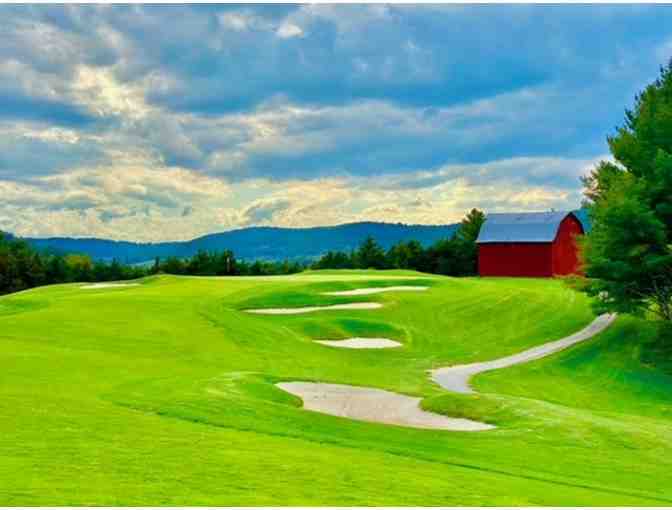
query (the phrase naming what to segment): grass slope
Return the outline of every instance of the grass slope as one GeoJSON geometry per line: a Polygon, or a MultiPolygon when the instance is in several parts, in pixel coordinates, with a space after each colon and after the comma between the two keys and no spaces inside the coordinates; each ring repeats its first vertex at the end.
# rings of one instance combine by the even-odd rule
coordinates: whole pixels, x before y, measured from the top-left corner
{"type": "Polygon", "coordinates": [[[224,278],[152,277],[136,287],[82,290],[79,285],[61,285],[33,290],[0,298],[0,505],[672,505],[672,379],[639,361],[639,349],[654,334],[645,324],[624,317],[596,340],[544,360],[476,377],[479,395],[450,395],[431,383],[425,371],[436,366],[496,358],[575,332],[593,319],[586,299],[557,281],[509,279],[452,279],[407,272],[310,272],[292,277],[224,278]],[[274,387],[279,380],[321,381],[371,386],[425,397],[424,408],[498,424],[495,430],[475,433],[420,430],[353,421],[300,410],[300,400],[274,387]],[[249,315],[243,308],[373,301],[386,305],[378,310],[346,310],[291,316],[249,315]],[[337,339],[352,336],[386,336],[405,344],[401,349],[370,351],[327,348],[312,341],[317,338],[337,339]],[[399,284],[432,286],[426,293],[390,293],[348,298],[319,295],[326,291],[399,284]]]}

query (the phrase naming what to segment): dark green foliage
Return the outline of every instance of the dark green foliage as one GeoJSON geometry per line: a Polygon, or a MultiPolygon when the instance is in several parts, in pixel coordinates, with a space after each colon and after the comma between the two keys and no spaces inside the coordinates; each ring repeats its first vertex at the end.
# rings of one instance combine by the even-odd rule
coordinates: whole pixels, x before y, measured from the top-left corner
{"type": "Polygon", "coordinates": [[[73,282],[96,282],[129,280],[160,273],[211,276],[258,275],[291,274],[304,270],[306,266],[296,262],[285,261],[279,262],[267,262],[257,261],[253,263],[239,262],[232,251],[210,252],[201,250],[191,258],[182,259],[170,256],[162,262],[157,256],[152,266],[135,266],[121,263],[115,259],[110,262],[94,261],[87,255],[77,254],[41,253],[23,240],[6,236],[0,231],[0,294],[11,293],[42,285],[73,282]]]}
{"type": "Polygon", "coordinates": [[[386,267],[387,262],[385,253],[381,246],[371,237],[369,235],[362,243],[359,249],[356,253],[357,266],[366,269],[372,268],[375,269],[382,269],[386,267]]]}
{"type": "Polygon", "coordinates": [[[273,261],[273,262],[257,260],[252,263],[235,259],[235,255],[230,249],[219,252],[209,252],[201,249],[194,257],[182,259],[175,257],[169,257],[162,261],[157,258],[150,271],[152,274],[161,273],[180,275],[215,276],[260,275],[273,275],[298,273],[305,269],[305,265],[295,261],[273,261]]]}
{"type": "Polygon", "coordinates": [[[600,297],[599,307],[606,310],[636,313],[651,311],[667,321],[672,321],[672,64],[661,70],[661,76],[637,96],[634,109],[626,112],[625,123],[608,142],[616,163],[602,162],[584,180],[587,201],[593,226],[583,245],[583,255],[588,276],[593,279],[588,291],[600,297]]]}
{"type": "Polygon", "coordinates": [[[312,265],[313,269],[366,269],[373,268],[410,269],[424,272],[456,276],[473,275],[477,273],[477,249],[476,240],[485,219],[484,213],[473,208],[465,217],[451,238],[441,239],[426,248],[417,240],[401,241],[393,245],[385,252],[372,237],[365,239],[358,249],[350,253],[335,251],[329,251],[312,265]]]}
{"type": "Polygon", "coordinates": [[[390,267],[401,269],[429,269],[429,265],[426,251],[418,241],[413,240],[406,242],[401,242],[390,248],[387,253],[387,262],[390,267]]]}
{"type": "Polygon", "coordinates": [[[63,255],[38,252],[24,240],[9,237],[0,232],[0,294],[11,293],[42,285],[58,283],[81,281],[106,281],[134,279],[145,275],[145,271],[141,268],[123,265],[114,260],[108,264],[98,262],[94,264],[89,256],[76,254],[63,255]]]}
{"type": "Polygon", "coordinates": [[[455,237],[459,240],[466,243],[475,243],[480,232],[482,226],[485,221],[485,214],[481,211],[475,208],[468,212],[464,219],[461,222],[455,237]]]}
{"type": "Polygon", "coordinates": [[[46,272],[42,258],[24,241],[6,238],[0,231],[0,294],[10,292],[16,292],[34,286],[43,284],[46,279],[46,272]]]}
{"type": "Polygon", "coordinates": [[[291,261],[285,260],[281,262],[257,260],[250,264],[250,263],[243,261],[239,262],[235,274],[246,276],[247,275],[270,275],[293,274],[300,272],[306,269],[306,265],[296,261],[291,261]]]}
{"type": "Polygon", "coordinates": [[[354,262],[351,254],[337,251],[329,251],[319,259],[313,266],[314,269],[354,269],[354,262]]]}

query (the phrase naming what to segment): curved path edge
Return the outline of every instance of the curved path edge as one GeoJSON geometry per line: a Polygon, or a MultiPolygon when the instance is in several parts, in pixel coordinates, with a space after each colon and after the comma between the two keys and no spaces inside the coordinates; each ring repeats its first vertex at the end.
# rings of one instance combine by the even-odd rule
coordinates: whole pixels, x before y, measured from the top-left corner
{"type": "Polygon", "coordinates": [[[599,316],[585,328],[567,337],[537,346],[513,355],[490,361],[444,367],[436,369],[430,371],[432,380],[447,390],[459,393],[475,393],[469,384],[471,377],[480,373],[524,363],[545,357],[587,340],[605,330],[616,319],[616,314],[604,314],[599,316]]]}

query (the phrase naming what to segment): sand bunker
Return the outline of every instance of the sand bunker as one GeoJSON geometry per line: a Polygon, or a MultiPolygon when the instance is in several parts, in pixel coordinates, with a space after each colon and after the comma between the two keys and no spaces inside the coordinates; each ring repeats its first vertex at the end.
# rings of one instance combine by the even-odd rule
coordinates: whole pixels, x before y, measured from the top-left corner
{"type": "Polygon", "coordinates": [[[98,289],[106,288],[129,287],[141,285],[138,283],[97,283],[93,284],[87,285],[79,287],[82,289],[98,289]]]}
{"type": "Polygon", "coordinates": [[[322,295],[339,296],[356,296],[376,294],[385,292],[414,291],[424,291],[429,288],[425,286],[393,286],[389,287],[362,288],[344,291],[326,292],[322,295]]]}
{"type": "Polygon", "coordinates": [[[353,303],[319,306],[315,306],[291,308],[276,308],[254,309],[244,310],[249,313],[276,315],[285,315],[309,313],[318,311],[333,310],[346,310],[350,309],[357,310],[368,310],[381,308],[383,304],[372,302],[364,302],[362,303],[353,303]]]}
{"type": "Polygon", "coordinates": [[[464,365],[459,365],[441,368],[431,371],[431,376],[433,380],[445,389],[460,393],[474,393],[473,389],[469,385],[469,379],[479,373],[511,366],[538,359],[555,353],[583,341],[588,340],[608,327],[616,318],[616,314],[605,314],[598,317],[590,324],[582,330],[572,335],[559,340],[547,343],[510,356],[491,361],[464,365]]]}
{"type": "MultiPolygon", "coordinates": [[[[422,410],[419,406],[421,399],[378,389],[335,384],[299,382],[278,383],[280,388],[301,398],[306,409],[336,416],[358,420],[426,429],[436,429],[456,431],[477,431],[493,429],[492,425],[472,420],[460,418],[452,418],[422,410]]],[[[473,393],[468,380],[475,374],[531,361],[547,356],[593,337],[608,327],[616,318],[616,314],[603,314],[582,330],[570,336],[532,348],[517,354],[486,362],[440,368],[431,372],[432,379],[445,389],[461,393],[473,393]]],[[[336,343],[362,339],[349,339],[330,343],[336,343]]]]}
{"type": "Polygon", "coordinates": [[[306,409],[331,415],[358,420],[425,429],[436,429],[456,431],[477,431],[493,429],[492,425],[461,418],[452,418],[422,410],[419,405],[421,399],[378,389],[336,384],[296,382],[277,383],[281,389],[301,398],[306,409]]]}
{"type": "Polygon", "coordinates": [[[380,349],[402,347],[401,343],[385,338],[371,338],[356,337],[340,340],[318,340],[316,342],[326,346],[353,349],[380,349]]]}

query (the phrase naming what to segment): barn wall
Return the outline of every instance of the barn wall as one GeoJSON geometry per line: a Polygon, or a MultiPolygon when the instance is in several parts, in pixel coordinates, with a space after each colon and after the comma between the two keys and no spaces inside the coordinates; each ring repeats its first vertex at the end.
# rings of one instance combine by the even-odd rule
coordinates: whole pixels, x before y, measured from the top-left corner
{"type": "Polygon", "coordinates": [[[549,277],[553,275],[553,243],[484,243],[479,245],[479,275],[484,276],[515,276],[538,277],[549,277]]]}
{"type": "Polygon", "coordinates": [[[568,215],[561,223],[555,240],[552,245],[553,275],[563,275],[576,274],[580,273],[580,263],[576,236],[583,234],[583,229],[581,223],[572,215],[568,215]]]}

